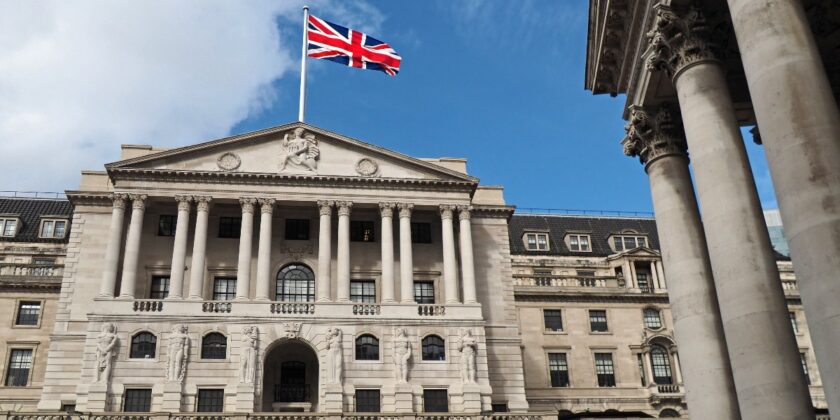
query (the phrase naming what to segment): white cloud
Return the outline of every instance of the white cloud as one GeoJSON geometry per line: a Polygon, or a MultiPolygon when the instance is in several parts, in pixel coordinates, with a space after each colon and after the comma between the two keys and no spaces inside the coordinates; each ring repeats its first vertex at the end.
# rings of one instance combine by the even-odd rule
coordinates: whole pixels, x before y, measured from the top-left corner
{"type": "MultiPolygon", "coordinates": [[[[280,93],[272,89],[272,82],[297,69],[302,0],[219,1],[72,1],[0,1],[0,148],[3,158],[0,168],[0,190],[58,190],[77,188],[80,169],[101,169],[103,164],[117,159],[121,142],[176,146],[223,136],[238,122],[273,104],[280,93]]],[[[318,10],[337,10],[351,22],[369,29],[377,29],[385,17],[365,2],[327,5],[336,0],[315,0],[318,10]]]]}

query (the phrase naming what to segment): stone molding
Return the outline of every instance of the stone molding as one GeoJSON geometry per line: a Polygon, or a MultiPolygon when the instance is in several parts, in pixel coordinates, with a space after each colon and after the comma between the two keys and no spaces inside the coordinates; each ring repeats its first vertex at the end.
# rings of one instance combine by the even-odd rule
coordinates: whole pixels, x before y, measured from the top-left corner
{"type": "Polygon", "coordinates": [[[239,199],[243,215],[244,214],[254,214],[254,206],[257,202],[257,199],[252,197],[243,197],[239,199]]]}
{"type": "Polygon", "coordinates": [[[275,199],[271,198],[260,198],[256,200],[260,203],[261,214],[273,214],[275,199]]]}
{"type": "Polygon", "coordinates": [[[386,202],[382,202],[380,203],[379,204],[380,214],[382,218],[392,218],[393,216],[393,210],[396,205],[394,204],[396,203],[386,202]]]}
{"type": "Polygon", "coordinates": [[[350,215],[353,204],[352,202],[348,201],[338,201],[334,204],[337,206],[338,210],[338,215],[341,216],[348,216],[350,215]]]}
{"type": "Polygon", "coordinates": [[[327,200],[318,200],[317,205],[319,209],[319,215],[324,216],[332,216],[332,207],[335,206],[335,202],[327,200]]]}
{"type": "Polygon", "coordinates": [[[399,203],[398,202],[397,207],[399,210],[399,217],[402,218],[411,218],[411,216],[414,206],[414,204],[410,203],[399,203]]]}
{"type": "Polygon", "coordinates": [[[625,155],[633,157],[638,156],[641,164],[648,165],[654,160],[660,157],[670,155],[688,156],[687,146],[682,128],[678,110],[667,105],[657,108],[645,108],[634,106],[630,106],[630,121],[625,127],[626,134],[621,143],[623,146],[625,155]]]}
{"type": "Polygon", "coordinates": [[[199,212],[209,212],[209,207],[211,200],[212,202],[212,197],[208,196],[194,196],[193,198],[196,203],[196,210],[199,212]]]}
{"type": "Polygon", "coordinates": [[[648,46],[643,56],[646,56],[646,66],[649,71],[661,70],[665,72],[674,80],[688,67],[700,63],[706,62],[719,63],[719,55],[717,46],[712,39],[712,31],[703,12],[696,7],[692,6],[685,12],[679,13],[664,1],[660,0],[654,7],[655,15],[653,29],[646,34],[648,46]]]}
{"type": "Polygon", "coordinates": [[[130,194],[130,198],[132,202],[132,209],[137,210],[145,210],[147,195],[143,194],[130,194]]]}

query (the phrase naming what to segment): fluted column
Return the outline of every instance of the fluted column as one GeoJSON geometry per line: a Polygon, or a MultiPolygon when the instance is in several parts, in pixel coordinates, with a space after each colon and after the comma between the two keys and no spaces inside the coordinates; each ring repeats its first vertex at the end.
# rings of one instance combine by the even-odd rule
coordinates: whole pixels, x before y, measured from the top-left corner
{"type": "Polygon", "coordinates": [[[317,285],[316,284],[317,301],[322,302],[327,302],[331,300],[331,253],[332,249],[331,244],[331,227],[332,209],[335,203],[332,201],[317,201],[320,216],[319,233],[318,264],[317,285]]]}
{"type": "Polygon", "coordinates": [[[205,272],[206,250],[209,209],[211,197],[207,196],[195,196],[194,199],[196,203],[196,220],[190,272],[189,299],[199,300],[203,299],[205,272]]]}
{"type": "Polygon", "coordinates": [[[337,301],[346,302],[350,300],[350,218],[350,214],[353,203],[351,202],[341,201],[336,203],[338,210],[338,229],[337,260],[337,301]]]}
{"type": "Polygon", "coordinates": [[[183,283],[185,272],[185,265],[190,214],[192,197],[184,195],[176,195],[175,199],[178,203],[178,210],[173,248],[173,253],[170,274],[170,284],[168,298],[173,299],[178,299],[182,298],[183,290],[183,283]]]}
{"type": "Polygon", "coordinates": [[[112,195],[113,206],[111,219],[103,266],[103,273],[99,296],[102,297],[114,297],[118,269],[125,210],[127,195],[118,193],[112,195]]]}
{"type": "Polygon", "coordinates": [[[241,207],[241,228],[239,246],[239,251],[237,269],[236,292],[236,299],[241,300],[247,300],[249,297],[251,270],[253,235],[254,206],[256,203],[256,198],[244,197],[239,200],[241,207]]]}
{"type": "Polygon", "coordinates": [[[442,225],[443,270],[444,283],[444,287],[446,298],[446,303],[459,303],[457,275],[457,263],[454,239],[453,220],[453,212],[456,206],[448,205],[441,205],[440,210],[442,225]]]}
{"type": "Polygon", "coordinates": [[[270,199],[262,198],[258,200],[261,212],[259,241],[256,282],[256,300],[270,300],[270,271],[272,239],[272,222],[275,199],[270,199]]]}
{"type": "Polygon", "coordinates": [[[385,303],[395,302],[394,291],[394,254],[393,231],[393,215],[394,203],[380,203],[381,227],[381,265],[382,269],[381,284],[381,301],[385,303]]]}
{"type": "Polygon", "coordinates": [[[460,229],[459,237],[460,241],[461,268],[464,299],[464,303],[477,303],[473,246],[471,230],[471,208],[468,206],[458,206],[459,213],[460,229]]]}
{"type": "Polygon", "coordinates": [[[414,269],[413,264],[411,228],[411,216],[413,208],[413,204],[407,203],[400,203],[397,205],[399,212],[400,246],[400,281],[401,297],[400,301],[403,303],[414,303],[413,274],[414,269]]]}
{"type": "Polygon", "coordinates": [[[132,201],[132,214],[128,231],[125,249],[120,297],[122,298],[133,299],[135,296],[137,271],[138,267],[143,221],[144,216],[146,195],[141,195],[133,194],[129,196],[132,201]]]}

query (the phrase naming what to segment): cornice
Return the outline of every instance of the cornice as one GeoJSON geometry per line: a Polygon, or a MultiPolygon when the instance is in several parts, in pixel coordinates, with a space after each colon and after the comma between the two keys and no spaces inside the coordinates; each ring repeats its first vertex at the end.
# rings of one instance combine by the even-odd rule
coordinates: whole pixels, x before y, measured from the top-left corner
{"type": "Polygon", "coordinates": [[[652,303],[665,304],[669,304],[669,300],[667,294],[641,294],[619,293],[587,294],[551,291],[552,292],[536,293],[529,291],[521,291],[514,289],[515,302],[549,302],[602,303],[629,303],[648,304],[652,303]]]}
{"type": "Polygon", "coordinates": [[[65,192],[68,199],[74,206],[78,205],[101,206],[113,207],[114,203],[112,197],[111,192],[97,192],[75,191],[68,191],[65,192]]]}
{"type": "Polygon", "coordinates": [[[502,205],[498,206],[486,205],[471,205],[471,218],[499,218],[509,220],[514,214],[516,207],[514,206],[502,205]]]}

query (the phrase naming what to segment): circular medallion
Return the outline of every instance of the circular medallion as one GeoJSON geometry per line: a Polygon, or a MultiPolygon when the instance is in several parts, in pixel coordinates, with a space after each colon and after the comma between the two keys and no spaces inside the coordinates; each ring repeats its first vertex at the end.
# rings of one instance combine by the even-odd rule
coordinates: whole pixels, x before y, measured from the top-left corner
{"type": "Polygon", "coordinates": [[[368,158],[361,158],[357,163],[355,168],[357,173],[363,176],[371,176],[375,175],[378,171],[378,165],[372,160],[368,158]]]}
{"type": "Polygon", "coordinates": [[[218,167],[223,170],[228,171],[232,171],[238,169],[241,163],[241,160],[239,156],[233,153],[228,152],[223,154],[218,158],[217,163],[218,167]]]}

